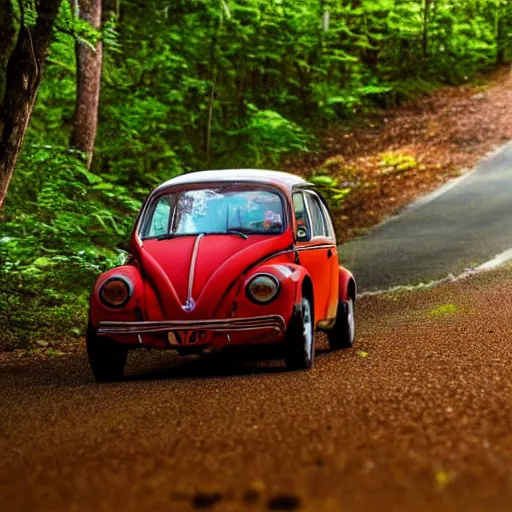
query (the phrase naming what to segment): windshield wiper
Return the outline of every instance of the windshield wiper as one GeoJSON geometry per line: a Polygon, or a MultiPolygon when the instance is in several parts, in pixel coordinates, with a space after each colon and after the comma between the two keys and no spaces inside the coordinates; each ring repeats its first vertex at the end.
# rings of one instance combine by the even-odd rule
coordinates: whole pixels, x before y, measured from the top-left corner
{"type": "Polygon", "coordinates": [[[157,239],[158,241],[167,240],[174,238],[179,235],[173,234],[175,233],[172,233],[164,235],[158,237],[157,239]]]}
{"type": "Polygon", "coordinates": [[[248,235],[241,230],[242,228],[230,228],[226,231],[228,234],[232,234],[237,235],[246,240],[248,239],[248,235]]]}
{"type": "MultiPolygon", "coordinates": [[[[231,234],[239,236],[244,239],[248,239],[248,234],[261,233],[259,230],[255,230],[250,228],[237,227],[226,229],[228,230],[224,232],[210,232],[202,233],[206,236],[211,235],[216,235],[231,234]]],[[[200,233],[172,233],[158,236],[157,238],[158,241],[165,240],[169,240],[175,238],[189,236],[196,236],[200,233]]]]}

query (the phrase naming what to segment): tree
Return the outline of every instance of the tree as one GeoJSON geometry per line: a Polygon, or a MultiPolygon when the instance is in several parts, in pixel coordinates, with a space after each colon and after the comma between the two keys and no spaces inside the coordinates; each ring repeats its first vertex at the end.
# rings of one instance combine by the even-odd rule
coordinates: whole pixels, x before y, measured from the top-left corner
{"type": "Polygon", "coordinates": [[[31,26],[26,19],[24,2],[20,1],[16,6],[12,0],[0,0],[0,24],[3,33],[0,33],[0,208],[2,205],[20,153],[41,80],[52,37],[55,20],[62,0],[40,0],[35,3],[35,23],[31,26]]]}
{"type": "Polygon", "coordinates": [[[423,57],[428,57],[429,51],[429,24],[431,16],[431,11],[433,4],[433,0],[423,0],[423,16],[422,39],[422,47],[423,57]]]}
{"type": "Polygon", "coordinates": [[[496,63],[499,65],[503,65],[508,62],[507,55],[510,51],[511,41],[510,25],[512,20],[512,0],[497,0],[496,18],[496,63]]]}
{"type": "MultiPolygon", "coordinates": [[[[96,43],[95,47],[88,42],[77,38],[75,45],[77,68],[77,80],[76,103],[72,134],[70,139],[71,146],[83,152],[87,158],[86,163],[89,168],[92,159],[98,123],[98,110],[101,78],[102,60],[102,44],[101,40],[96,43]]],[[[101,25],[102,13],[101,0],[71,0],[71,5],[75,16],[87,22],[95,29],[99,29],[101,25]]]]}

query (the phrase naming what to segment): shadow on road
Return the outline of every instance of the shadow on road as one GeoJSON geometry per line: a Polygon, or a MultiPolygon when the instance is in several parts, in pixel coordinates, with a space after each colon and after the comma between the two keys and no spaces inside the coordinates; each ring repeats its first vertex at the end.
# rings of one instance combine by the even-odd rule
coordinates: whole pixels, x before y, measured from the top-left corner
{"type": "Polygon", "coordinates": [[[214,354],[216,355],[200,356],[174,357],[170,363],[167,357],[164,361],[154,361],[149,369],[146,361],[133,361],[129,374],[125,377],[124,381],[161,380],[171,380],[176,379],[199,378],[224,377],[273,373],[280,373],[286,371],[285,366],[280,361],[272,360],[249,361],[226,354],[214,354]]]}
{"type": "MultiPolygon", "coordinates": [[[[280,351],[272,350],[261,352],[261,348],[259,353],[241,353],[221,352],[204,356],[190,356],[184,357],[172,356],[171,362],[169,357],[165,357],[158,361],[154,358],[162,354],[152,354],[152,368],[148,368],[148,362],[146,358],[136,359],[139,354],[135,353],[131,362],[129,374],[125,377],[124,381],[132,381],[201,378],[245,376],[283,373],[288,372],[283,361],[283,356],[280,351]]],[[[317,359],[330,351],[324,348],[316,348],[316,355],[317,359]]]]}
{"type": "MultiPolygon", "coordinates": [[[[124,382],[148,382],[152,381],[241,377],[273,375],[290,372],[285,367],[282,355],[279,351],[259,352],[250,355],[227,352],[222,352],[205,356],[192,356],[180,357],[172,352],[135,350],[129,356],[124,380],[114,385],[120,385],[124,382]]],[[[57,358],[21,358],[1,366],[0,377],[0,387],[5,389],[19,386],[22,381],[24,388],[70,388],[87,387],[96,385],[84,349],[83,353],[57,358]]],[[[330,351],[319,342],[316,352],[317,366],[321,361],[330,351]]]]}

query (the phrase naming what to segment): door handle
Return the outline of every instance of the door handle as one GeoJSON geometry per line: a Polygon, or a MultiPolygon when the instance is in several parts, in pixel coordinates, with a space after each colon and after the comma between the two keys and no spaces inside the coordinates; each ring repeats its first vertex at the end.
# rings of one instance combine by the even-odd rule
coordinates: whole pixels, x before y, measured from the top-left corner
{"type": "Polygon", "coordinates": [[[332,251],[330,248],[327,252],[327,257],[330,258],[332,257],[332,251]]]}

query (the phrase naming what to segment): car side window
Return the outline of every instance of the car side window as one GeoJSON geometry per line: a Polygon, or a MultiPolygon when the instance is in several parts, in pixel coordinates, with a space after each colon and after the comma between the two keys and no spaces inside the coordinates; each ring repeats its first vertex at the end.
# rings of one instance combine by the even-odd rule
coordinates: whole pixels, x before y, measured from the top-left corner
{"type": "Polygon", "coordinates": [[[327,230],[327,225],[319,198],[313,194],[309,193],[306,196],[307,203],[311,218],[312,230],[312,237],[321,236],[325,237],[329,236],[327,230]]]}
{"type": "Polygon", "coordinates": [[[308,217],[307,212],[304,195],[302,192],[297,192],[293,194],[293,200],[294,212],[298,231],[301,227],[308,228],[308,217]]]}
{"type": "Polygon", "coordinates": [[[149,225],[147,230],[146,237],[152,237],[167,235],[169,228],[169,218],[172,210],[173,202],[173,196],[162,196],[158,201],[156,205],[149,225]]]}
{"type": "Polygon", "coordinates": [[[326,206],[322,201],[321,207],[324,214],[324,218],[326,222],[327,232],[327,236],[335,241],[336,240],[336,236],[334,226],[329,211],[326,206]]]}

